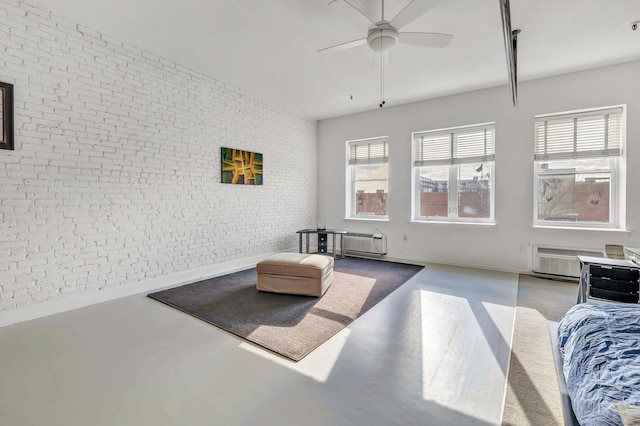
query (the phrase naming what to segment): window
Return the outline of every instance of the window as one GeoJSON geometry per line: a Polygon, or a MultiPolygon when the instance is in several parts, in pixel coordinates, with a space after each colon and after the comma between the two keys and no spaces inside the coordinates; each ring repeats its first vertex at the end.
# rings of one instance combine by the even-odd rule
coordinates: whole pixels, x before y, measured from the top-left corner
{"type": "Polygon", "coordinates": [[[494,123],[485,124],[413,133],[413,160],[414,192],[413,203],[414,220],[473,222],[494,222],[494,204],[493,175],[495,159],[494,137],[495,129],[494,123]]]}
{"type": "Polygon", "coordinates": [[[347,193],[347,218],[388,219],[388,212],[387,208],[388,202],[388,141],[386,137],[372,139],[351,141],[347,141],[349,163],[348,167],[347,178],[350,189],[347,193]]]}
{"type": "Polygon", "coordinates": [[[547,226],[612,227],[621,226],[618,190],[621,184],[621,168],[623,107],[610,108],[540,116],[535,118],[534,151],[535,170],[534,207],[534,224],[547,226]]]}

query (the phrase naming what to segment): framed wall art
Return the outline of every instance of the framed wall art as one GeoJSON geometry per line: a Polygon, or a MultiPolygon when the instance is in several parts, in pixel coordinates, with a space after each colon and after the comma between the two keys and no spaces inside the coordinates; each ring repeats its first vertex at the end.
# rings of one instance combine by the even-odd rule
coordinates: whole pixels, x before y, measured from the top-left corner
{"type": "Polygon", "coordinates": [[[263,158],[262,154],[243,150],[221,147],[221,179],[222,183],[251,185],[263,185],[263,158]]]}
{"type": "Polygon", "coordinates": [[[5,83],[0,82],[0,127],[2,131],[0,135],[0,149],[14,150],[13,107],[13,84],[5,83]]]}

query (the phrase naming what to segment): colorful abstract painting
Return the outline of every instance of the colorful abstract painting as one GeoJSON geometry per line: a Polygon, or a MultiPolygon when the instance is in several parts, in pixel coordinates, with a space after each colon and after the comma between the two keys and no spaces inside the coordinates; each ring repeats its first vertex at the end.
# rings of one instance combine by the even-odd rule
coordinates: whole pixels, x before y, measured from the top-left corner
{"type": "Polygon", "coordinates": [[[263,157],[261,153],[247,151],[222,147],[221,150],[221,173],[222,183],[253,185],[263,185],[263,157]]]}

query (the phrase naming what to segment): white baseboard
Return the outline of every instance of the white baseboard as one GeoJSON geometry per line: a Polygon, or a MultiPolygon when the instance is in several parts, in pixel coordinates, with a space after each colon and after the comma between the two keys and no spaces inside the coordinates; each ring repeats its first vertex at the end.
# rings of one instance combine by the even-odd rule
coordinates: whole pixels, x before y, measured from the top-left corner
{"type": "Polygon", "coordinates": [[[434,264],[460,267],[486,270],[518,274],[530,274],[531,270],[524,270],[509,268],[490,266],[475,263],[460,261],[448,261],[440,259],[433,259],[429,258],[425,259],[416,259],[407,257],[401,258],[394,257],[393,255],[388,255],[379,259],[403,263],[411,263],[426,266],[430,264],[434,264]]]}
{"type": "MultiPolygon", "coordinates": [[[[164,276],[95,291],[64,296],[51,301],[24,306],[0,312],[0,328],[10,325],[76,309],[129,296],[153,292],[239,271],[254,267],[256,263],[272,254],[260,255],[175,273],[164,276]]],[[[297,251],[297,247],[288,251],[297,251]]]]}

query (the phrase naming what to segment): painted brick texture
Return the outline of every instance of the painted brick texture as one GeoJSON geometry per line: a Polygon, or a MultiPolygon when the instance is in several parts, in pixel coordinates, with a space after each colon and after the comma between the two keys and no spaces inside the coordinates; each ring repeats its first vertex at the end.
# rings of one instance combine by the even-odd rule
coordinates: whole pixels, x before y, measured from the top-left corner
{"type": "Polygon", "coordinates": [[[58,298],[62,295],[99,290],[223,262],[288,249],[297,245],[295,230],[316,224],[317,196],[317,122],[249,95],[215,80],[17,0],[0,0],[0,81],[14,83],[15,109],[15,151],[0,151],[0,311],[58,298]],[[229,185],[220,183],[220,146],[264,153],[264,186],[229,185]]]}

